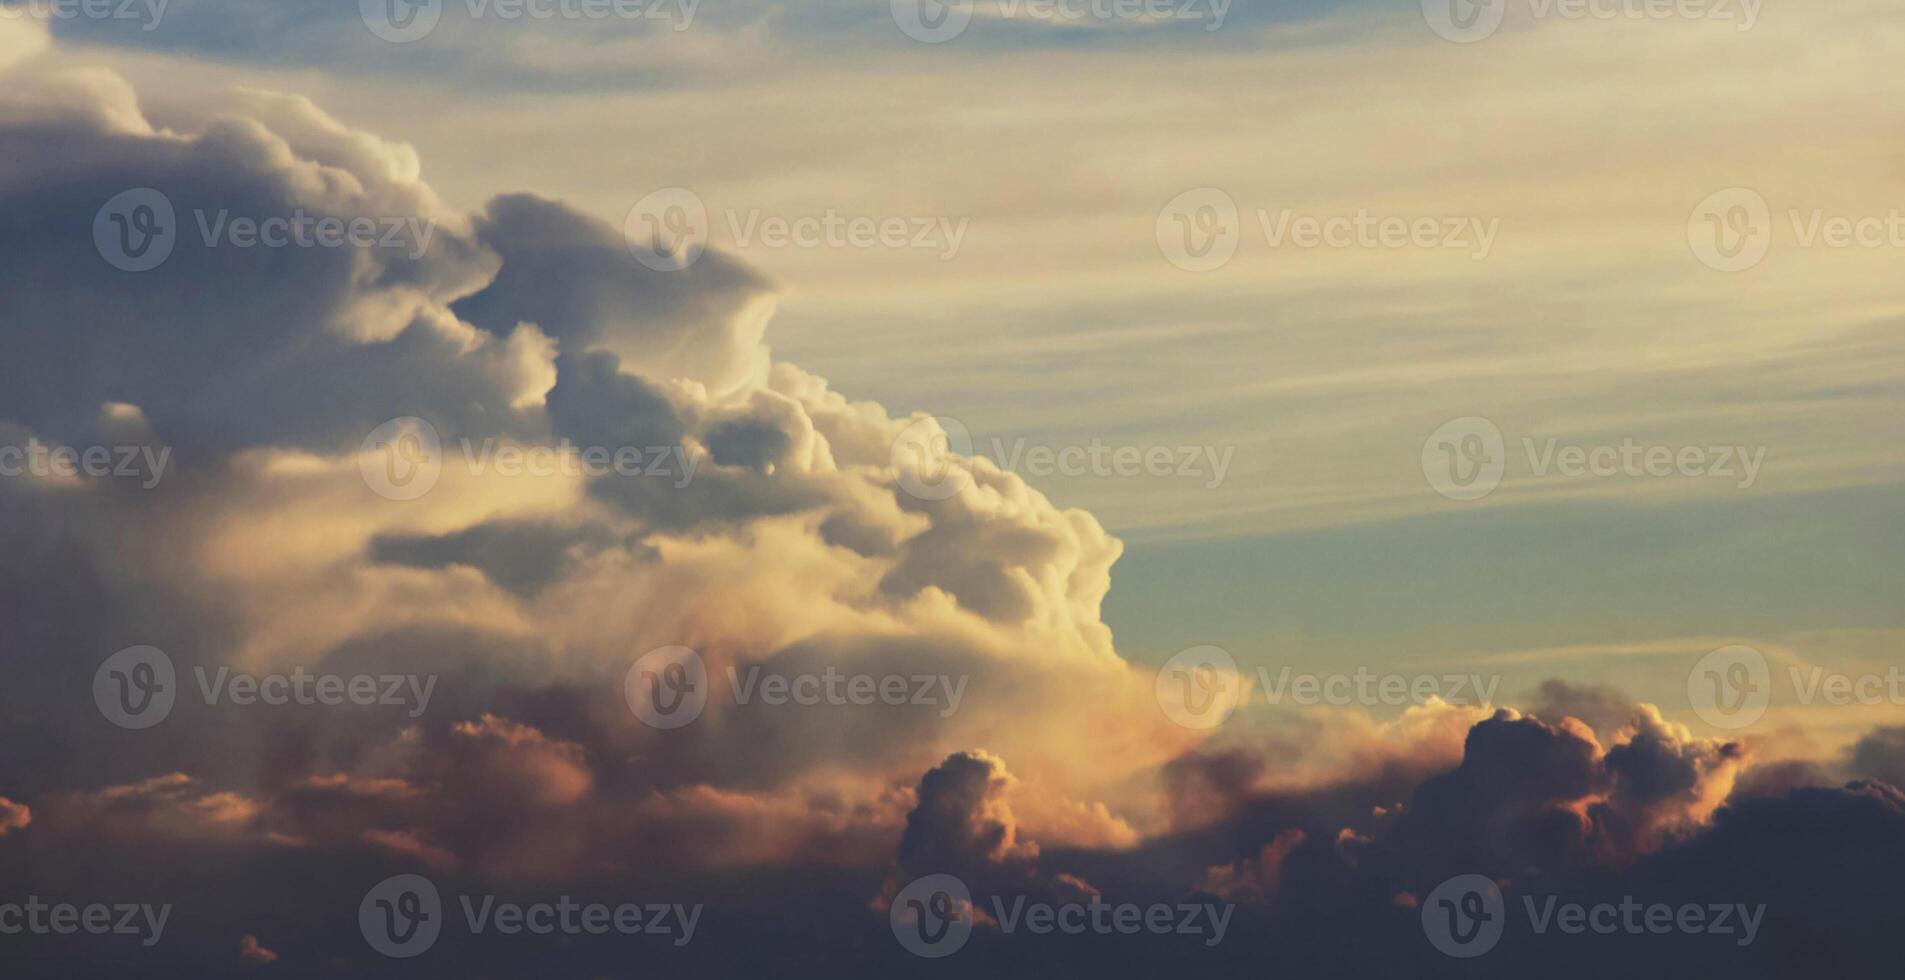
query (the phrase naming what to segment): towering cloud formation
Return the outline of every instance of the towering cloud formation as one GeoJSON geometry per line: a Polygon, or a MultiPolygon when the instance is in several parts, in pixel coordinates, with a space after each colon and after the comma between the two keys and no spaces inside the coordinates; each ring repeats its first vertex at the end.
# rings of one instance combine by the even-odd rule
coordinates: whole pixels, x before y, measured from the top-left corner
{"type": "MultiPolygon", "coordinates": [[[[1128,840],[1132,831],[1097,800],[1192,741],[1152,708],[1149,680],[1118,657],[1098,613],[1120,547],[1088,513],[1060,510],[1016,476],[974,460],[969,491],[941,501],[905,492],[899,468],[938,464],[891,452],[904,423],[771,356],[762,339],[774,296],[763,279],[716,252],[678,273],[635,262],[619,230],[558,203],[525,195],[500,196],[474,217],[444,211],[408,147],[348,129],[304,99],[251,92],[149,118],[126,83],[102,71],[18,69],[0,98],[10,152],[0,169],[0,295],[12,355],[0,361],[0,418],[17,444],[138,444],[170,453],[164,477],[149,489],[101,478],[0,485],[0,600],[28,638],[0,697],[30,728],[70,732],[77,770],[27,753],[0,762],[0,785],[66,796],[77,811],[184,833],[194,814],[285,846],[360,846],[468,869],[561,875],[673,841],[661,861],[718,866],[837,852],[865,834],[898,834],[906,789],[934,762],[978,744],[995,748],[1026,776],[1027,815],[1057,841],[1128,840]],[[191,703],[218,673],[294,670],[437,677],[428,710],[221,709],[191,703]],[[115,731],[72,707],[107,654],[138,643],[167,651],[185,700],[128,753],[115,731]],[[742,705],[750,673],[827,671],[946,679],[965,695],[958,705],[742,705]],[[627,709],[622,680],[640,654],[674,644],[699,651],[712,695],[702,719],[678,731],[652,730],[627,709]],[[439,482],[420,500],[385,499],[359,470],[366,435],[401,417],[421,418],[441,441],[439,482]],[[108,200],[133,189],[157,195],[174,218],[169,256],[147,272],[115,267],[108,200]],[[516,474],[496,462],[512,449],[554,445],[663,454],[669,472],[516,474]],[[379,243],[339,248],[251,241],[232,229],[277,217],[372,224],[379,243]],[[110,806],[81,804],[106,786],[129,788],[110,806]]],[[[16,61],[44,41],[30,20],[1,25],[16,61]]]]}

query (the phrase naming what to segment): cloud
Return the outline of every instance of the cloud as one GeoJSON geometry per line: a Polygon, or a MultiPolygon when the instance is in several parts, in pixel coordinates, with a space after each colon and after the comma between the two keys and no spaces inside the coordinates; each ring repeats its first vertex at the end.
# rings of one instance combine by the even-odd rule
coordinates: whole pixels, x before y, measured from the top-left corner
{"type": "Polygon", "coordinates": [[[1905,726],[1894,726],[1876,729],[1859,740],[1851,749],[1850,767],[1856,775],[1864,778],[1880,780],[1894,786],[1905,786],[1905,726]]]}
{"type": "Polygon", "coordinates": [[[260,965],[275,962],[278,958],[278,953],[261,945],[256,936],[251,934],[246,934],[240,940],[240,960],[244,963],[250,965],[260,965]]]}
{"type": "Polygon", "coordinates": [[[952,755],[922,778],[917,792],[918,804],[909,817],[899,848],[899,861],[909,874],[949,873],[992,865],[1023,864],[1037,859],[1037,844],[1019,840],[1016,822],[1004,798],[1014,781],[1001,761],[980,751],[952,755]]]}
{"type": "Polygon", "coordinates": [[[890,448],[905,422],[771,356],[763,338],[775,295],[767,280],[716,250],[678,274],[635,262],[619,230],[557,201],[512,193],[467,216],[443,207],[412,148],[349,128],[305,99],[260,92],[169,100],[155,124],[123,81],[98,73],[10,78],[0,120],[21,151],[0,164],[0,203],[22,219],[0,228],[10,356],[0,361],[0,419],[42,439],[78,444],[127,433],[175,452],[165,478],[147,494],[97,480],[60,495],[4,484],[0,599],[42,649],[86,652],[11,663],[6,703],[27,720],[98,749],[109,735],[56,714],[28,690],[51,683],[84,690],[87,661],[139,642],[167,650],[187,696],[220,670],[392,673],[437,683],[427,713],[190,705],[80,785],[65,785],[49,761],[22,753],[0,767],[6,784],[39,786],[84,828],[125,825],[146,834],[407,855],[435,866],[533,875],[629,865],[658,845],[666,862],[720,866],[891,851],[904,812],[894,795],[935,762],[975,743],[1009,754],[1033,786],[1018,803],[1055,841],[1130,846],[1151,805],[1128,780],[1198,741],[1154,711],[1148,674],[1118,657],[1099,612],[1121,546],[1088,513],[1061,510],[1015,475],[978,463],[970,494],[923,502],[902,489],[890,448]],[[945,680],[974,695],[956,706],[887,706],[867,711],[739,703],[732,680],[751,670],[814,674],[828,669],[945,680]],[[691,645],[707,663],[714,695],[701,722],[665,737],[629,712],[621,683],[634,657],[661,645],[691,645]],[[376,426],[405,415],[427,420],[442,441],[441,474],[426,500],[380,499],[360,474],[359,446],[376,426]],[[135,186],[159,190],[176,213],[179,240],[162,266],[136,274],[112,267],[91,234],[104,202],[135,186]],[[408,248],[251,247],[203,232],[212,224],[287,215],[383,222],[408,248]],[[505,450],[557,445],[666,451],[671,477],[596,473],[512,474],[484,461],[505,450]],[[211,740],[232,748],[182,764],[161,762],[211,740]]]}
{"type": "Polygon", "coordinates": [[[0,837],[4,837],[8,833],[26,828],[32,821],[32,813],[29,807],[0,796],[0,837]]]}

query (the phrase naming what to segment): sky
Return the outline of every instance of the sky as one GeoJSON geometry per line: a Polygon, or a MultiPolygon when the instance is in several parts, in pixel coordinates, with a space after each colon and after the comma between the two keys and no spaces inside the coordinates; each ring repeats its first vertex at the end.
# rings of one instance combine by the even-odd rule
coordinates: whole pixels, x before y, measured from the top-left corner
{"type": "Polygon", "coordinates": [[[804,0],[0,0],[0,343],[0,605],[10,617],[0,697],[0,866],[36,894],[110,903],[147,891],[178,907],[171,942],[8,931],[10,893],[0,893],[0,964],[92,971],[485,976],[552,962],[566,976],[628,975],[611,942],[487,933],[460,919],[454,893],[500,901],[671,890],[747,947],[641,937],[645,965],[707,975],[897,969],[1115,976],[1196,956],[1219,976],[1279,954],[1301,975],[1485,975],[1670,966],[1759,977],[1878,970],[1870,900],[1905,872],[1901,452],[1899,73],[1905,14],[1894,4],[1708,0],[804,0]],[[1741,904],[1805,887],[1853,853],[1870,874],[1810,906],[1773,906],[1760,937],[1715,953],[1712,934],[1556,936],[1535,923],[1541,898],[1741,904]],[[999,913],[1014,898],[1062,909],[1087,901],[1201,903],[1242,917],[1208,947],[1181,934],[1040,936],[999,913]],[[446,937],[409,960],[370,938],[412,873],[436,883],[446,937]],[[1511,923],[1492,954],[1435,932],[1448,884],[1511,923]],[[912,947],[937,875],[970,893],[958,950],[912,947]],[[1741,869],[1772,832],[1797,841],[1777,866],[1741,869]]]}

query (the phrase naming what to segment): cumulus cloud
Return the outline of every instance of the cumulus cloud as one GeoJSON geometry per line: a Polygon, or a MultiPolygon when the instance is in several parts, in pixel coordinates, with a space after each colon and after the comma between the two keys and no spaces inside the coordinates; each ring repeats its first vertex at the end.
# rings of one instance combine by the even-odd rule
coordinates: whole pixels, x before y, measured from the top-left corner
{"type": "Polygon", "coordinates": [[[1851,748],[1850,767],[1855,774],[1863,778],[1879,780],[1894,786],[1905,786],[1905,725],[1878,728],[1863,737],[1851,748]]]}
{"type": "Polygon", "coordinates": [[[1015,781],[1001,761],[983,752],[961,752],[950,757],[922,777],[917,793],[918,805],[909,815],[898,853],[900,863],[910,874],[951,873],[994,865],[1028,864],[1037,858],[1037,844],[1019,839],[1017,825],[1005,798],[1015,781]]]}
{"type": "Polygon", "coordinates": [[[364,847],[445,867],[541,875],[628,864],[658,845],[672,862],[722,866],[891,850],[917,774],[969,745],[993,746],[1029,781],[1015,803],[1053,842],[1129,847],[1153,804],[1129,780],[1199,741],[1154,711],[1148,675],[1118,657],[1099,612],[1121,546],[1087,513],[1059,509],[1018,477],[980,460],[968,493],[928,502],[903,490],[890,448],[905,423],[772,356],[764,340],[774,288],[719,251],[674,274],[635,262],[619,230],[551,199],[504,194],[471,216],[443,208],[411,147],[350,129],[304,98],[246,91],[214,103],[168,102],[162,122],[149,118],[128,85],[97,73],[10,77],[0,116],[16,152],[0,165],[0,203],[22,219],[0,227],[0,291],[13,355],[0,361],[0,418],[29,437],[71,444],[130,436],[174,453],[167,476],[146,494],[96,479],[54,495],[17,482],[2,487],[0,598],[38,651],[9,665],[8,708],[85,746],[105,739],[27,692],[38,683],[84,689],[84,664],[138,642],[168,650],[188,691],[202,670],[405,673],[438,681],[430,711],[185,710],[81,786],[60,786],[51,766],[24,754],[0,766],[0,780],[46,787],[73,825],[304,847],[364,847]],[[971,693],[954,712],[895,705],[866,711],[739,703],[728,680],[750,670],[943,676],[971,693]],[[690,645],[705,659],[713,693],[702,721],[676,733],[648,729],[627,709],[621,682],[635,656],[665,645],[690,645]],[[379,498],[360,474],[359,446],[374,428],[398,416],[423,418],[442,440],[442,475],[425,500],[379,498]],[[141,186],[165,195],[180,232],[169,259],[146,273],[114,269],[91,234],[104,202],[141,186]],[[203,231],[222,220],[293,215],[387,223],[406,248],[251,248],[203,231]],[[668,452],[683,480],[596,473],[513,474],[469,462],[479,454],[562,444],[668,452]],[[179,770],[175,749],[211,740],[232,748],[179,770]]]}

